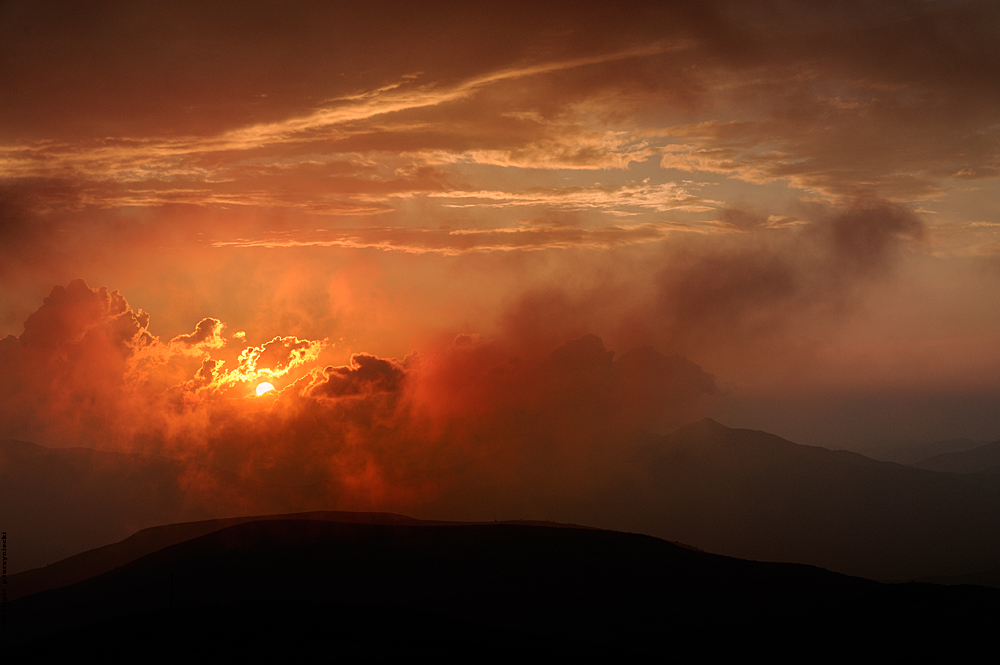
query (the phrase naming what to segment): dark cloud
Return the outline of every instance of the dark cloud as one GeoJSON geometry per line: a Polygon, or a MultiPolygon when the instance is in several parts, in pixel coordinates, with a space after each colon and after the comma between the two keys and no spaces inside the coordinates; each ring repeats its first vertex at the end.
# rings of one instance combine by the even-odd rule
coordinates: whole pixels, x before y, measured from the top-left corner
{"type": "Polygon", "coordinates": [[[177,343],[189,347],[195,346],[201,344],[206,344],[210,346],[221,346],[223,341],[221,335],[224,325],[221,321],[213,318],[204,318],[197,325],[193,333],[180,335],[172,339],[170,343],[177,343]]]}
{"type": "Polygon", "coordinates": [[[40,307],[26,319],[23,333],[14,341],[13,336],[7,338],[0,354],[0,372],[9,379],[0,384],[0,395],[5,405],[0,412],[0,428],[10,436],[28,437],[41,434],[45,441],[77,440],[82,444],[106,439],[123,407],[122,390],[135,355],[156,341],[147,331],[148,314],[131,309],[122,295],[105,287],[90,289],[83,280],[74,280],[65,287],[56,286],[40,307]]]}
{"type": "Polygon", "coordinates": [[[69,283],[66,287],[56,286],[39,309],[27,318],[24,325],[24,331],[18,340],[29,349],[52,349],[81,342],[85,336],[99,327],[105,328],[115,345],[120,346],[128,344],[148,321],[148,317],[131,311],[123,296],[117,291],[109,291],[105,286],[95,290],[90,289],[83,280],[77,279],[69,283]],[[121,321],[128,322],[123,326],[117,325],[121,321]]]}
{"type": "Polygon", "coordinates": [[[2,434],[63,444],[96,443],[106,448],[163,454],[215,464],[248,476],[295,483],[323,482],[332,496],[349,497],[366,505],[414,505],[435,499],[453,487],[502,484],[530,494],[542,486],[561,492],[602,482],[621,465],[643,430],[661,431],[700,416],[717,391],[714,377],[684,358],[663,355],[646,346],[618,357],[592,334],[552,347],[461,334],[445,349],[412,355],[403,362],[362,353],[352,355],[350,366],[318,368],[317,343],[285,336],[243,351],[237,367],[228,373],[211,342],[224,325],[216,319],[204,318],[193,333],[164,344],[147,333],[148,317],[133,310],[119,292],[92,288],[79,279],[56,290],[26,323],[24,336],[6,338],[0,346],[0,369],[6,377],[0,417],[2,434]],[[274,372],[284,383],[275,395],[257,399],[252,390],[258,379],[274,372]],[[296,379],[284,377],[293,366],[309,372],[296,379]]]}
{"type": "MultiPolygon", "coordinates": [[[[755,5],[723,2],[628,3],[613,12],[593,4],[574,11],[517,3],[475,10],[437,2],[417,10],[394,2],[360,8],[307,2],[288,8],[250,2],[235,14],[212,3],[180,3],[167,8],[113,4],[72,11],[49,3],[6,3],[0,38],[0,87],[18,92],[0,104],[6,139],[5,177],[53,182],[40,207],[265,206],[312,214],[370,216],[400,211],[418,193],[467,190],[471,184],[461,166],[469,163],[521,168],[616,170],[658,156],[666,167],[728,174],[756,184],[778,179],[846,202],[861,196],[897,200],[944,195],[948,178],[994,178],[1000,147],[993,111],[1000,99],[1000,61],[995,53],[997,10],[993,3],[851,2],[831,8],[784,1],[755,5]],[[75,187],[73,197],[54,191],[67,183],[75,187]]],[[[603,213],[633,214],[621,201],[603,213]]],[[[455,203],[435,200],[440,217],[455,203]]],[[[495,203],[480,201],[474,207],[481,215],[495,203]]]]}
{"type": "Polygon", "coordinates": [[[327,366],[320,377],[306,389],[306,394],[313,397],[328,397],[333,398],[381,393],[396,393],[401,387],[405,374],[403,367],[394,361],[367,354],[354,354],[351,358],[351,365],[342,367],[327,366]]]}
{"type": "Polygon", "coordinates": [[[725,208],[719,211],[720,222],[722,224],[741,231],[747,231],[766,226],[768,221],[766,216],[763,216],[754,212],[737,208],[725,208]]]}
{"type": "Polygon", "coordinates": [[[18,92],[18,101],[4,105],[0,114],[8,137],[25,136],[39,130],[64,136],[160,133],[179,135],[219,131],[236,125],[277,120],[333,98],[397,82],[400,76],[424,72],[443,82],[511,65],[531,50],[553,51],[562,56],[620,48],[630,37],[636,16],[651,13],[640,3],[630,11],[591,10],[571,13],[527,3],[466,7],[450,3],[425,3],[418,8],[401,2],[368,3],[364,7],[342,3],[305,2],[281,7],[265,2],[243,3],[236,12],[226,3],[180,2],[168,7],[86,3],[69,8],[59,3],[10,3],[3,4],[0,38],[1,86],[18,92]],[[551,35],[567,35],[568,43],[559,45],[551,35]],[[61,109],[75,108],[70,123],[61,109]]]}
{"type": "Polygon", "coordinates": [[[924,236],[924,224],[912,211],[904,206],[878,202],[859,204],[835,216],[827,222],[828,232],[832,241],[833,257],[842,271],[857,276],[866,276],[883,271],[891,266],[896,250],[904,240],[922,240],[924,236]]]}
{"type": "MultiPolygon", "coordinates": [[[[686,349],[719,343],[750,343],[756,335],[785,335],[792,321],[800,322],[825,312],[827,321],[841,319],[844,308],[849,308],[859,301],[858,289],[887,274],[895,264],[902,246],[923,239],[925,225],[910,208],[882,201],[860,201],[845,210],[813,210],[816,220],[807,225],[778,230],[778,237],[757,236],[752,240],[729,244],[693,245],[668,253],[668,265],[661,270],[658,282],[660,308],[677,348],[686,349]]],[[[726,218],[762,222],[758,215],[730,211],[726,218]]]]}
{"type": "Polygon", "coordinates": [[[598,444],[602,436],[616,438],[643,428],[658,430],[682,422],[705,406],[705,400],[716,393],[715,379],[691,362],[676,356],[665,356],[648,347],[628,351],[618,359],[596,335],[585,335],[547,352],[544,340],[484,340],[467,336],[456,339],[444,354],[416,368],[415,392],[423,390],[439,401],[437,408],[452,409],[460,418],[472,413],[487,420],[482,430],[519,437],[548,437],[555,441],[576,441],[583,449],[598,444]]]}
{"type": "Polygon", "coordinates": [[[293,6],[180,2],[167,5],[6,2],[0,11],[0,119],[0,278],[17,303],[3,319],[21,323],[42,294],[21,285],[63,283],[76,274],[111,283],[123,274],[143,297],[158,298],[174,344],[161,343],[148,331],[148,319],[113,292],[71,283],[28,319],[22,337],[2,343],[11,431],[37,432],[46,412],[68,432],[111,431],[122,446],[136,437],[118,412],[146,413],[144,445],[222,459],[229,468],[266,469],[308,458],[319,476],[335,467],[359,484],[417,478],[413,449],[507,469],[500,449],[552,471],[576,444],[599,451],[626,424],[659,430],[696,413],[720,388],[696,362],[723,378],[741,356],[779,365],[809,332],[835,330],[925,234],[915,203],[953,202],[957,217],[990,221],[963,208],[973,197],[964,187],[996,176],[1000,144],[995,115],[1000,103],[997,5],[989,2],[859,2],[826,7],[810,3],[662,2],[573,8],[523,3],[482,6],[300,3],[293,6]],[[493,340],[468,337],[409,366],[362,353],[354,365],[334,367],[359,347],[402,356],[429,328],[497,333],[493,340]],[[263,378],[279,387],[273,410],[248,415],[229,406],[263,378]],[[221,319],[251,331],[258,324],[264,343],[222,353],[221,319]],[[641,347],[615,357],[593,333],[618,350],[641,347]],[[339,357],[318,357],[336,343],[339,357]]]}

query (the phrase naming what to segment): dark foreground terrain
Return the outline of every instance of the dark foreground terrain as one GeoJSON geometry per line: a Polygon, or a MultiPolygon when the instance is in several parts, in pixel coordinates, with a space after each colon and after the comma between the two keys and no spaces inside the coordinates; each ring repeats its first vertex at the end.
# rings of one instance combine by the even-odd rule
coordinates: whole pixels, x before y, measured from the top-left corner
{"type": "MultiPolygon", "coordinates": [[[[642,438],[605,480],[567,490],[548,488],[541,492],[525,483],[493,484],[489,478],[458,482],[420,510],[422,517],[468,521],[498,518],[536,518],[642,533],[738,558],[810,564],[846,574],[889,582],[974,575],[1000,567],[1000,474],[933,471],[873,460],[854,453],[800,445],[764,432],[729,428],[708,419],[682,427],[668,436],[642,438]]],[[[9,538],[8,573],[28,571],[123,539],[143,528],[224,518],[323,511],[344,507],[335,488],[324,485],[293,487],[252,482],[231,472],[163,457],[117,453],[82,448],[52,449],[17,441],[0,441],[0,525],[9,538]]],[[[406,506],[386,507],[405,513],[406,506]]]]}
{"type": "Polygon", "coordinates": [[[970,586],[888,585],[802,565],[753,562],[703,553],[648,536],[587,529],[508,524],[430,525],[382,515],[370,523],[333,521],[326,519],[274,519],[247,521],[168,546],[124,564],[113,559],[124,551],[108,547],[85,565],[111,569],[81,582],[20,597],[5,604],[5,654],[11,657],[80,656],[148,661],[309,656],[325,661],[358,656],[375,658],[421,654],[476,660],[539,658],[643,656],[696,658],[753,653],[812,660],[833,656],[925,654],[930,650],[961,651],[990,640],[1000,613],[1000,590],[970,586]]]}

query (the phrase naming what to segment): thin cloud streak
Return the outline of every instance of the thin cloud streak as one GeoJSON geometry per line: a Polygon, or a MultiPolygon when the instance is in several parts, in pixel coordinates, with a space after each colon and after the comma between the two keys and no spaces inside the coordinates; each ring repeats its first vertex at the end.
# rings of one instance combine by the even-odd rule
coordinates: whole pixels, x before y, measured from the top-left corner
{"type": "MultiPolygon", "coordinates": [[[[235,15],[209,3],[127,4],[69,15],[59,4],[31,0],[0,25],[0,195],[0,274],[9,300],[0,307],[0,331],[14,333],[51,285],[79,277],[120,287],[160,313],[168,340],[191,332],[188,323],[216,316],[260,341],[294,335],[402,357],[440,329],[491,333],[503,308],[533,294],[566,293],[542,300],[534,328],[553,346],[591,331],[621,349],[646,343],[688,356],[746,391],[776,384],[793,397],[809,386],[939,386],[939,376],[978,377],[995,365],[996,289],[1000,179],[998,4],[985,1],[872,3],[857,0],[827,8],[779,0],[766,11],[745,2],[639,3],[631,7],[504,5],[470,8],[247,4],[235,15]],[[887,350],[851,364],[857,340],[883,344],[887,350]],[[943,338],[954,354],[902,350],[930,348],[943,338]]],[[[238,365],[230,356],[224,369],[193,366],[182,380],[207,382],[238,365]]]]}
{"type": "MultiPolygon", "coordinates": [[[[665,53],[670,48],[660,43],[613,54],[523,66],[479,76],[449,87],[428,85],[412,89],[404,87],[414,79],[405,79],[394,84],[355,95],[329,100],[328,104],[339,104],[334,108],[319,109],[310,114],[278,122],[255,125],[229,131],[215,137],[188,137],[180,139],[140,139],[106,140],[95,146],[47,142],[25,145],[0,146],[0,177],[39,177],[68,172],[92,178],[110,178],[121,181],[142,180],[166,170],[173,176],[179,175],[175,161],[201,154],[246,151],[279,144],[316,141],[316,131],[324,130],[323,140],[347,134],[333,129],[338,126],[399,112],[436,106],[470,97],[479,90],[492,84],[598,64],[665,53]]],[[[191,169],[185,169],[184,174],[191,175],[191,169]]]]}
{"type": "Polygon", "coordinates": [[[446,207],[485,207],[500,208],[542,205],[569,210],[602,209],[623,214],[629,214],[621,209],[633,207],[658,211],[680,210],[694,212],[704,212],[719,206],[719,202],[701,198],[693,194],[687,189],[671,182],[655,185],[646,180],[641,183],[635,183],[620,187],[591,187],[535,188],[519,192],[489,190],[428,192],[425,196],[432,198],[473,201],[467,204],[447,203],[446,207]]]}
{"type": "Polygon", "coordinates": [[[333,247],[356,249],[375,249],[413,254],[436,254],[451,256],[469,253],[502,252],[576,248],[603,249],[661,241],[674,231],[701,233],[719,232],[710,227],[706,229],[675,223],[648,223],[629,226],[612,226],[591,230],[567,226],[542,227],[526,226],[509,228],[465,229],[398,228],[385,227],[274,234],[269,237],[212,242],[214,247],[257,248],[333,247]]]}

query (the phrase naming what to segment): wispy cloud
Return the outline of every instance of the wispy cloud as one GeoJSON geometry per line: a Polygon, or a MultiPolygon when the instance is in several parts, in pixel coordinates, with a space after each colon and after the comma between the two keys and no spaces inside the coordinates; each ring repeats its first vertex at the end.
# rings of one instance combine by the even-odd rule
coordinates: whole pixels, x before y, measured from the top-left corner
{"type": "Polygon", "coordinates": [[[477,76],[452,84],[420,83],[418,78],[406,77],[395,83],[372,90],[328,100],[310,113],[276,122],[260,123],[235,129],[213,136],[192,136],[173,139],[157,138],[112,138],[86,144],[77,144],[46,141],[27,144],[0,146],[0,177],[37,177],[72,174],[87,178],[109,178],[120,181],[135,181],[168,174],[172,177],[208,175],[208,169],[189,163],[192,157],[210,153],[242,152],[279,144],[303,143],[342,138],[350,133],[347,125],[380,116],[436,106],[468,98],[490,85],[582,67],[659,54],[684,45],[654,44],[638,48],[603,55],[540,63],[529,63],[477,76]]]}
{"type": "Polygon", "coordinates": [[[449,256],[480,252],[536,251],[547,249],[584,248],[599,249],[660,241],[675,231],[711,233],[713,229],[670,223],[647,223],[628,226],[610,226],[593,230],[567,226],[521,226],[510,228],[481,228],[447,229],[384,227],[276,233],[261,237],[212,242],[216,247],[261,248],[320,247],[365,248],[414,254],[437,254],[449,256]]]}
{"type": "Polygon", "coordinates": [[[489,190],[428,192],[424,196],[452,201],[444,204],[449,207],[490,207],[497,208],[539,206],[569,210],[600,209],[616,214],[629,215],[629,209],[642,209],[663,212],[671,210],[695,211],[707,211],[717,206],[718,202],[696,196],[687,189],[675,183],[651,184],[648,178],[640,183],[633,183],[618,187],[607,186],[550,188],[533,188],[519,192],[489,190]]]}

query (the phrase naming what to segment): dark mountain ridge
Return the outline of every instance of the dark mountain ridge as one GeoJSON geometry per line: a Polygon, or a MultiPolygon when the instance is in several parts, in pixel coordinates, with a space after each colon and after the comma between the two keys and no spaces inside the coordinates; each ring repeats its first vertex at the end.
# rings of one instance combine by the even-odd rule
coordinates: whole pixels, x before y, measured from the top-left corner
{"type": "Polygon", "coordinates": [[[311,497],[303,488],[284,487],[249,481],[217,468],[153,455],[140,455],[81,448],[48,448],[21,441],[0,440],[0,523],[9,537],[9,572],[23,571],[50,563],[85,550],[121,540],[143,528],[172,523],[270,513],[284,513],[329,507],[311,497]]]}
{"type": "MultiPolygon", "coordinates": [[[[399,514],[339,511],[317,511],[304,513],[251,516],[173,524],[144,529],[119,542],[83,552],[47,566],[9,575],[7,579],[7,599],[12,600],[50,589],[64,587],[104,573],[170,546],[233,526],[253,521],[292,520],[304,520],[387,525],[413,525],[436,526],[473,524],[434,520],[421,520],[399,514]]],[[[506,524],[545,526],[551,528],[590,528],[576,525],[519,521],[506,524]]]]}
{"type": "Polygon", "coordinates": [[[180,543],[239,524],[252,521],[264,521],[277,519],[335,521],[348,523],[359,522],[378,524],[439,524],[388,513],[362,513],[338,511],[324,511],[307,513],[253,516],[172,524],[143,529],[119,542],[83,552],[46,566],[10,575],[7,580],[8,590],[7,599],[12,600],[46,590],[70,585],[104,573],[165,548],[180,543]]]}
{"type": "Polygon", "coordinates": [[[934,441],[886,441],[876,442],[863,446],[853,447],[850,449],[872,459],[909,465],[942,454],[968,451],[983,445],[985,441],[978,441],[966,438],[958,438],[934,441]]]}
{"type": "Polygon", "coordinates": [[[347,523],[323,520],[276,519],[235,525],[171,546],[74,585],[39,593],[7,603],[9,648],[52,656],[100,647],[103,653],[141,654],[155,645],[155,656],[217,651],[229,655],[306,655],[318,646],[344,655],[412,653],[416,647],[443,654],[508,655],[528,649],[552,653],[661,654],[665,648],[676,653],[743,653],[748,648],[816,656],[874,648],[891,634],[893,651],[910,644],[925,650],[931,637],[959,628],[983,636],[1000,615],[1000,591],[971,587],[938,587],[930,585],[886,585],[802,565],[757,563],[697,552],[652,537],[599,530],[516,525],[451,525],[347,523]]]}
{"type": "Polygon", "coordinates": [[[914,463],[914,467],[943,472],[962,473],[975,473],[995,475],[1000,475],[1000,441],[995,441],[966,451],[946,453],[927,458],[914,463]]]}
{"type": "Polygon", "coordinates": [[[995,568],[1000,562],[1000,478],[946,474],[870,459],[856,453],[799,445],[764,432],[729,428],[708,419],[680,428],[644,450],[636,462],[641,498],[634,505],[639,519],[622,520],[615,528],[640,531],[727,555],[753,559],[807,563],[850,574],[885,580],[906,580],[931,575],[968,573],[995,568]]]}
{"type": "MultiPolygon", "coordinates": [[[[640,445],[622,466],[608,471],[603,483],[568,492],[543,494],[521,486],[467,484],[416,509],[418,517],[469,522],[522,517],[642,533],[726,555],[757,560],[805,563],[852,575],[890,581],[975,573],[1000,567],[1000,477],[943,473],[872,460],[855,453],[799,445],[764,432],[729,428],[706,419],[640,445]]],[[[60,450],[8,443],[0,444],[0,520],[8,534],[9,572],[21,571],[123,539],[143,528],[164,524],[267,514],[284,514],[343,508],[329,492],[252,483],[222,471],[167,459],[78,449],[60,450]]],[[[385,506],[400,513],[406,507],[385,506]]]]}

